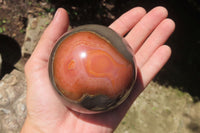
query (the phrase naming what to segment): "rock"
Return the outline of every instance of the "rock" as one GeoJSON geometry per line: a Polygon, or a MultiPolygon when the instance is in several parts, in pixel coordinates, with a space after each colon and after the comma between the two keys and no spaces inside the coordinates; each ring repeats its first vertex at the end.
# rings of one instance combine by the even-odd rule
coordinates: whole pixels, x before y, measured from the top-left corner
{"type": "Polygon", "coordinates": [[[41,16],[34,18],[33,16],[29,15],[28,20],[28,25],[26,29],[26,34],[24,43],[22,47],[22,56],[27,57],[29,57],[32,53],[38,42],[38,41],[44,30],[48,25],[52,19],[52,16],[46,15],[48,16],[41,16]]]}
{"type": "Polygon", "coordinates": [[[26,92],[26,83],[24,73],[17,70],[13,70],[10,74],[5,75],[0,82],[0,133],[16,133],[20,132],[20,130],[24,122],[26,114],[26,106],[25,102],[26,92]]]}
{"type": "Polygon", "coordinates": [[[10,114],[11,111],[7,109],[3,108],[0,108],[0,115],[5,114],[10,114]]]}
{"type": "Polygon", "coordinates": [[[17,131],[19,127],[19,125],[16,120],[18,120],[15,118],[17,117],[13,115],[15,114],[9,114],[11,115],[6,115],[2,121],[2,128],[4,128],[4,132],[13,131],[17,131]]]}
{"type": "Polygon", "coordinates": [[[27,58],[23,58],[23,56],[14,66],[16,69],[22,72],[24,72],[24,67],[27,60],[27,58]]]}
{"type": "MultiPolygon", "coordinates": [[[[32,53],[44,30],[50,22],[52,17],[50,16],[42,16],[35,18],[29,16],[28,25],[26,32],[25,40],[24,44],[22,48],[22,58],[14,65],[15,69],[9,74],[5,75],[0,82],[0,133],[19,133],[24,122],[26,115],[27,110],[26,109],[26,105],[25,101],[26,95],[26,84],[24,72],[24,66],[28,58],[32,53]]],[[[0,66],[1,64],[1,57],[0,59],[0,66]]]]}
{"type": "Polygon", "coordinates": [[[179,133],[177,132],[184,133],[200,133],[200,102],[194,103],[191,96],[187,93],[182,92],[169,86],[162,86],[156,83],[152,82],[145,90],[136,100],[129,110],[125,117],[120,124],[114,133],[123,133],[121,132],[131,133],[179,133]]]}
{"type": "MultiPolygon", "coordinates": [[[[25,40],[21,50],[22,56],[22,58],[14,65],[15,69],[9,74],[7,74],[1,79],[0,84],[0,133],[19,133],[24,122],[26,116],[26,112],[27,112],[25,99],[26,97],[26,84],[24,72],[24,66],[28,58],[31,55],[39,40],[41,35],[50,22],[52,18],[52,16],[48,14],[44,16],[44,15],[34,18],[33,16],[29,15],[28,20],[28,27],[27,25],[25,40]]],[[[1,57],[1,53],[0,56],[0,71],[1,69],[1,64],[2,60],[1,57]]],[[[15,36],[14,33],[13,36],[15,36]]]]}
{"type": "MultiPolygon", "coordinates": [[[[4,89],[0,89],[0,107],[4,107],[8,106],[10,102],[8,98],[8,95],[4,89]]],[[[1,83],[0,82],[0,84],[1,84],[1,83]]]]}

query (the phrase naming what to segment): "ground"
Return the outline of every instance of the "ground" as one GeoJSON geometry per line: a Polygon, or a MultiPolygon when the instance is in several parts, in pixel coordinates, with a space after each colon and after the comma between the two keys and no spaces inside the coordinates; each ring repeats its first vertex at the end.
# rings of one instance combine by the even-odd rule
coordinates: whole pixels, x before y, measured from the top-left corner
{"type": "MultiPolygon", "coordinates": [[[[57,1],[53,0],[0,0],[0,38],[1,42],[0,47],[0,52],[4,61],[2,65],[2,72],[0,77],[3,77],[6,73],[10,73],[14,69],[20,69],[14,65],[19,59],[24,58],[21,53],[21,48],[24,44],[29,18],[45,18],[53,15],[58,7],[63,7],[68,11],[70,18],[70,23],[72,27],[84,24],[93,23],[108,25],[124,12],[135,6],[143,6],[147,11],[157,5],[164,5],[169,11],[169,16],[175,20],[177,27],[175,32],[167,43],[172,47],[173,54],[171,59],[145,91],[135,102],[118,128],[117,128],[116,133],[124,132],[128,133],[129,132],[143,133],[150,132],[164,132],[196,133],[200,132],[200,115],[200,106],[199,102],[200,92],[198,85],[198,81],[200,80],[198,68],[199,68],[199,61],[198,63],[199,55],[199,30],[198,26],[199,22],[198,16],[199,16],[198,12],[195,7],[198,6],[198,2],[191,4],[186,0],[180,3],[169,0],[169,2],[161,2],[161,0],[156,1],[134,0],[128,0],[125,2],[122,0],[112,0],[108,1],[104,0],[83,1],[79,0],[74,1],[70,0],[61,0],[57,1]],[[188,50],[188,55],[184,54],[185,50],[188,50]],[[188,48],[188,46],[192,47],[194,48],[188,48]]],[[[41,31],[45,30],[40,27],[41,31]]]]}

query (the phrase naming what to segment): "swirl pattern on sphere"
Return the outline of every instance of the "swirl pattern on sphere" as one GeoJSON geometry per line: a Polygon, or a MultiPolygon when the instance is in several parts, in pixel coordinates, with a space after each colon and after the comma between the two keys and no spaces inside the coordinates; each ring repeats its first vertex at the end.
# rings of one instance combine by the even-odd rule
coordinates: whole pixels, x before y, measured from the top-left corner
{"type": "Polygon", "coordinates": [[[57,49],[54,58],[53,66],[53,70],[54,78],[56,85],[63,94],[63,95],[72,100],[79,100],[85,95],[105,95],[111,98],[115,98],[121,95],[127,89],[129,89],[132,83],[133,75],[133,69],[132,65],[124,56],[119,53],[113,45],[108,41],[104,38],[92,32],[86,31],[81,31],[83,32],[78,32],[71,35],[62,41],[60,45],[57,49]]]}

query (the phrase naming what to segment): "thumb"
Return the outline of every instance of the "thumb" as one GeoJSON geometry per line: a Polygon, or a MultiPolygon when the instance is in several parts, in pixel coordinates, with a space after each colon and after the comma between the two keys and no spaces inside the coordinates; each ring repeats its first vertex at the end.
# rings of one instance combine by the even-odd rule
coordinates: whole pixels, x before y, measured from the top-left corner
{"type": "Polygon", "coordinates": [[[41,38],[32,55],[32,58],[35,58],[41,60],[47,61],[49,58],[51,52],[55,44],[55,43],[59,37],[67,31],[69,24],[69,20],[68,15],[65,9],[61,8],[59,8],[56,12],[56,13],[52,21],[48,27],[46,29],[41,37],[41,38]]]}

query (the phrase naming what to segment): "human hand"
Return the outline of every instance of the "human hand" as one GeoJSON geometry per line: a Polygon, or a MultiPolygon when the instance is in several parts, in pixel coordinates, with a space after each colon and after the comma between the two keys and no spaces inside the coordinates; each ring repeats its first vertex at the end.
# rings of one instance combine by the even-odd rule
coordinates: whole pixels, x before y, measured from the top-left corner
{"type": "Polygon", "coordinates": [[[165,45],[163,45],[168,38],[172,33],[175,27],[174,22],[170,19],[166,18],[168,14],[166,9],[162,7],[156,7],[146,14],[145,10],[141,7],[137,7],[124,14],[109,26],[112,29],[125,38],[131,47],[135,56],[138,72],[137,80],[133,90],[127,100],[117,108],[108,112],[97,114],[80,114],[69,109],[63,104],[60,96],[51,85],[48,74],[48,61],[52,50],[57,39],[68,29],[69,21],[67,13],[64,9],[58,9],[58,10],[52,22],[44,32],[37,46],[25,67],[25,71],[27,82],[27,116],[21,132],[30,133],[38,132],[51,133],[58,133],[73,132],[84,133],[113,132],[133,102],[164,65],[171,55],[171,51],[169,47],[165,45]]]}

